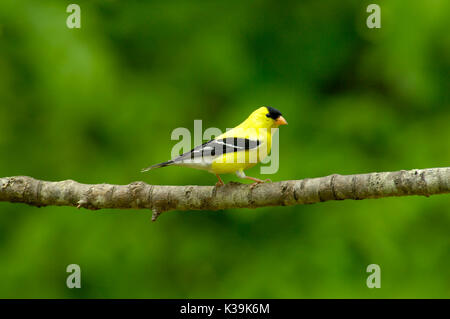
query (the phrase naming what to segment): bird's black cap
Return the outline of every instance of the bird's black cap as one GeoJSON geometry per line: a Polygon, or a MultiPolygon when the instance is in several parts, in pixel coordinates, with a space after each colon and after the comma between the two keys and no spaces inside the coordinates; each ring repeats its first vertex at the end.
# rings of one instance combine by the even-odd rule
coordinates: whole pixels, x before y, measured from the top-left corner
{"type": "Polygon", "coordinates": [[[272,107],[268,106],[265,107],[267,108],[269,112],[266,116],[275,120],[280,116],[282,115],[280,111],[272,107]]]}

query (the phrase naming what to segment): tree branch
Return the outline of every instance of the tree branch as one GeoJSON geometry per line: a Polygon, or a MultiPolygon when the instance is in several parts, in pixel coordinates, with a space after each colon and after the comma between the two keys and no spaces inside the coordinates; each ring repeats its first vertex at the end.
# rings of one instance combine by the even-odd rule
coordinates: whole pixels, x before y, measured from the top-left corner
{"type": "Polygon", "coordinates": [[[160,213],[172,210],[216,210],[234,208],[254,208],[268,206],[285,206],[316,203],[331,200],[355,199],[355,200],[396,196],[422,195],[426,196],[446,193],[450,193],[450,167],[439,168],[406,170],[401,171],[350,175],[340,175],[336,174],[324,177],[299,180],[293,180],[262,184],[252,188],[248,185],[232,182],[221,187],[207,186],[168,186],[150,185],[143,182],[136,182],[126,185],[94,184],[81,184],[72,180],[56,182],[41,181],[30,177],[22,176],[0,178],[0,201],[24,203],[38,207],[50,205],[83,207],[89,209],[115,208],[124,209],[153,209],[153,221],[160,213]]]}

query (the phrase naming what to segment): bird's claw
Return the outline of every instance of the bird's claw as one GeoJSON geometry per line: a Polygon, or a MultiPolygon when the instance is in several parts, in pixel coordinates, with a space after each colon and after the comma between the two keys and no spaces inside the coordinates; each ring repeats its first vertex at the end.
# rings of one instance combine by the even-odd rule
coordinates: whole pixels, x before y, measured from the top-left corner
{"type": "Polygon", "coordinates": [[[215,185],[215,187],[219,187],[224,186],[224,183],[220,181],[218,181],[215,185]]]}
{"type": "Polygon", "coordinates": [[[267,179],[263,180],[260,180],[255,182],[250,185],[250,189],[252,189],[258,185],[266,182],[270,182],[270,183],[272,182],[271,179],[267,179]]]}

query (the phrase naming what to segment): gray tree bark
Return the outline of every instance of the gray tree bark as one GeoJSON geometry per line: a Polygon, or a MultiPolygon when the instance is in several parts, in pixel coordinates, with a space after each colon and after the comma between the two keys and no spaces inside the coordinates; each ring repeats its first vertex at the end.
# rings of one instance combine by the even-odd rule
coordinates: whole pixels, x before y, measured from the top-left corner
{"type": "Polygon", "coordinates": [[[397,196],[423,195],[428,196],[438,194],[450,193],[450,167],[443,168],[415,169],[406,171],[386,172],[351,175],[340,175],[336,174],[324,177],[259,184],[254,187],[249,185],[232,182],[220,187],[210,186],[170,186],[150,185],[143,182],[136,182],[126,185],[94,184],[83,184],[70,180],[55,182],[43,181],[24,176],[8,177],[0,178],[0,201],[24,203],[38,207],[52,205],[81,207],[89,209],[115,208],[124,209],[151,209],[153,213],[152,220],[156,219],[162,212],[173,210],[216,210],[234,208],[254,208],[268,206],[288,206],[302,204],[308,204],[332,200],[352,199],[356,200],[397,196]]]}

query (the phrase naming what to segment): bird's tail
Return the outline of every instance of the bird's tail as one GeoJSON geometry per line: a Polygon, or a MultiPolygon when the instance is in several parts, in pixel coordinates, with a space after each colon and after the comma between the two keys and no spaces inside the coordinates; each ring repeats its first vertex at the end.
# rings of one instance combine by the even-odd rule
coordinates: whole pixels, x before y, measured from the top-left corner
{"type": "Polygon", "coordinates": [[[168,166],[173,164],[174,162],[173,160],[169,160],[169,161],[164,162],[150,166],[141,170],[141,172],[144,172],[148,171],[152,169],[168,166]]]}

